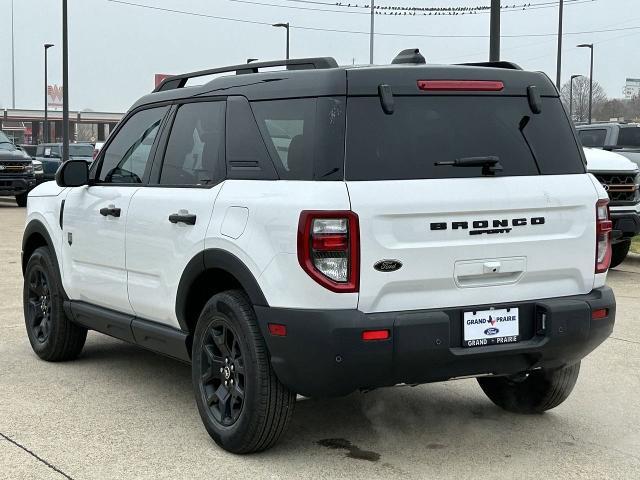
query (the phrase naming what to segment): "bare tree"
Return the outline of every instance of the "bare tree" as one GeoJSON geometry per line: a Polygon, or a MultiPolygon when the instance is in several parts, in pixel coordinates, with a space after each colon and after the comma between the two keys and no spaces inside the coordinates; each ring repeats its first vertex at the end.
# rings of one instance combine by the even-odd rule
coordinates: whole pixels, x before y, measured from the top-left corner
{"type": "Polygon", "coordinates": [[[594,117],[600,120],[609,120],[614,118],[621,119],[625,119],[629,118],[630,112],[630,102],[622,99],[609,99],[597,106],[594,111],[594,117]]]}
{"type": "MultiPolygon", "coordinates": [[[[574,79],[573,84],[573,120],[577,122],[587,121],[589,116],[589,97],[590,85],[589,78],[585,77],[579,77],[574,79]]],[[[593,113],[595,113],[600,105],[604,103],[607,99],[606,93],[601,85],[594,81],[593,86],[593,113]]],[[[570,96],[570,82],[566,82],[561,89],[561,97],[568,109],[570,96]]]]}

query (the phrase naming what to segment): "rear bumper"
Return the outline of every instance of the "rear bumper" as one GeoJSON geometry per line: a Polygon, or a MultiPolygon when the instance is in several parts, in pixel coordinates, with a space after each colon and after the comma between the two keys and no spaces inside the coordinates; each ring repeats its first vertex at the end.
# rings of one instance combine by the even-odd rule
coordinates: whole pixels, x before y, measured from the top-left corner
{"type": "Polygon", "coordinates": [[[354,390],[394,385],[400,383],[414,384],[440,381],[461,376],[489,374],[506,375],[536,368],[555,368],[574,363],[586,356],[611,334],[615,319],[615,296],[608,286],[584,295],[494,306],[519,307],[521,311],[520,332],[523,339],[520,343],[469,348],[462,347],[462,312],[491,306],[476,306],[448,309],[365,314],[357,310],[307,310],[255,307],[261,329],[269,350],[273,367],[280,380],[291,390],[306,396],[332,396],[348,394],[354,390]],[[365,342],[361,339],[362,330],[389,329],[391,336],[388,340],[365,342]],[[267,326],[270,322],[286,325],[287,335],[283,337],[270,335],[267,326]],[[592,321],[591,311],[603,308],[609,309],[606,318],[592,321]],[[544,330],[541,321],[543,312],[546,316],[544,330]]]}
{"type": "Polygon", "coordinates": [[[630,238],[640,233],[640,214],[634,211],[611,211],[610,215],[613,222],[613,229],[622,232],[622,237],[618,240],[630,238]]]}
{"type": "Polygon", "coordinates": [[[0,176],[0,196],[12,196],[21,194],[29,191],[36,186],[36,181],[35,176],[23,177],[0,176]]]}

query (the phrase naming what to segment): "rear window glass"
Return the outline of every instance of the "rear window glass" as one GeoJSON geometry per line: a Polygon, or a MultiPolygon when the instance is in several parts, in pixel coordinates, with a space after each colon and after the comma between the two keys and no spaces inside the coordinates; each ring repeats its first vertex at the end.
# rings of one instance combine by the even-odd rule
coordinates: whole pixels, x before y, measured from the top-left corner
{"type": "Polygon", "coordinates": [[[607,130],[605,129],[584,129],[578,131],[578,135],[581,143],[584,147],[593,147],[600,148],[605,145],[607,130]]]}
{"type": "Polygon", "coordinates": [[[281,179],[302,180],[331,180],[343,178],[344,140],[345,119],[343,98],[320,97],[311,98],[253,102],[252,107],[265,142],[281,179]]]}
{"type": "Polygon", "coordinates": [[[69,156],[77,156],[92,157],[94,148],[92,145],[69,145],[69,156]]]}
{"type": "Polygon", "coordinates": [[[619,132],[618,141],[618,146],[627,147],[640,147],[640,127],[621,127],[619,132]]]}
{"type": "Polygon", "coordinates": [[[394,114],[384,114],[378,97],[355,97],[347,99],[346,180],[386,180],[477,177],[482,175],[482,166],[467,167],[435,166],[440,162],[450,162],[461,158],[497,156],[504,170],[497,175],[503,176],[584,173],[583,159],[562,106],[558,98],[543,98],[542,114],[532,114],[526,97],[462,96],[396,97],[394,114]]]}

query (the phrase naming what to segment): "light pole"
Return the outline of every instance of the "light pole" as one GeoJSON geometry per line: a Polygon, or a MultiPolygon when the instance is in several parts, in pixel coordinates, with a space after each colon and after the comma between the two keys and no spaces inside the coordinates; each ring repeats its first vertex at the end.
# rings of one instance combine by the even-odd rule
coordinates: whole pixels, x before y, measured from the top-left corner
{"type": "Polygon", "coordinates": [[[564,0],[559,0],[559,23],[558,30],[557,53],[557,68],[556,85],[559,91],[561,88],[561,75],[562,53],[562,46],[563,24],[563,8],[564,0]]]}
{"type": "Polygon", "coordinates": [[[500,60],[500,21],[501,7],[500,0],[491,0],[490,23],[490,56],[489,60],[493,62],[500,60]]]}
{"type": "Polygon", "coordinates": [[[588,123],[591,124],[592,122],[592,114],[593,92],[593,74],[594,52],[594,44],[593,43],[589,44],[581,44],[576,47],[581,48],[590,48],[590,81],[589,104],[589,114],[588,123]]]}
{"type": "Polygon", "coordinates": [[[44,143],[48,143],[49,139],[48,120],[48,81],[47,77],[48,69],[48,64],[47,53],[48,49],[54,46],[53,44],[44,44],[44,88],[45,92],[44,105],[44,114],[43,131],[43,135],[44,143]]]}
{"type": "Polygon", "coordinates": [[[573,123],[573,81],[574,79],[582,76],[583,75],[572,75],[570,78],[570,103],[569,107],[570,119],[573,123]]]}
{"type": "Polygon", "coordinates": [[[14,37],[14,1],[12,0],[11,3],[11,54],[12,76],[12,108],[15,109],[15,47],[14,42],[15,44],[14,37]]]}
{"type": "Polygon", "coordinates": [[[289,22],[285,22],[287,23],[278,23],[271,25],[274,27],[278,27],[285,28],[286,30],[286,59],[289,60],[290,56],[290,26],[289,22]]]}
{"type": "Polygon", "coordinates": [[[63,137],[62,160],[66,162],[69,158],[69,103],[68,94],[69,90],[68,85],[68,39],[67,16],[67,0],[62,0],[62,22],[63,52],[62,51],[63,60],[63,137]]]}

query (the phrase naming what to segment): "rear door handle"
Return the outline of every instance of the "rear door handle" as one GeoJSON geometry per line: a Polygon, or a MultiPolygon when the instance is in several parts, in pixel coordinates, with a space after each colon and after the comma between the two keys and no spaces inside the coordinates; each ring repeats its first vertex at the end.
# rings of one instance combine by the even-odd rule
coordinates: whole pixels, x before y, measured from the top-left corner
{"type": "Polygon", "coordinates": [[[101,208],[99,212],[103,216],[107,216],[120,217],[121,212],[121,208],[117,208],[113,205],[109,205],[108,207],[101,208]]]}
{"type": "Polygon", "coordinates": [[[187,210],[182,210],[177,213],[171,214],[168,219],[172,224],[183,223],[189,225],[195,225],[197,216],[194,214],[189,214],[187,210]]]}

